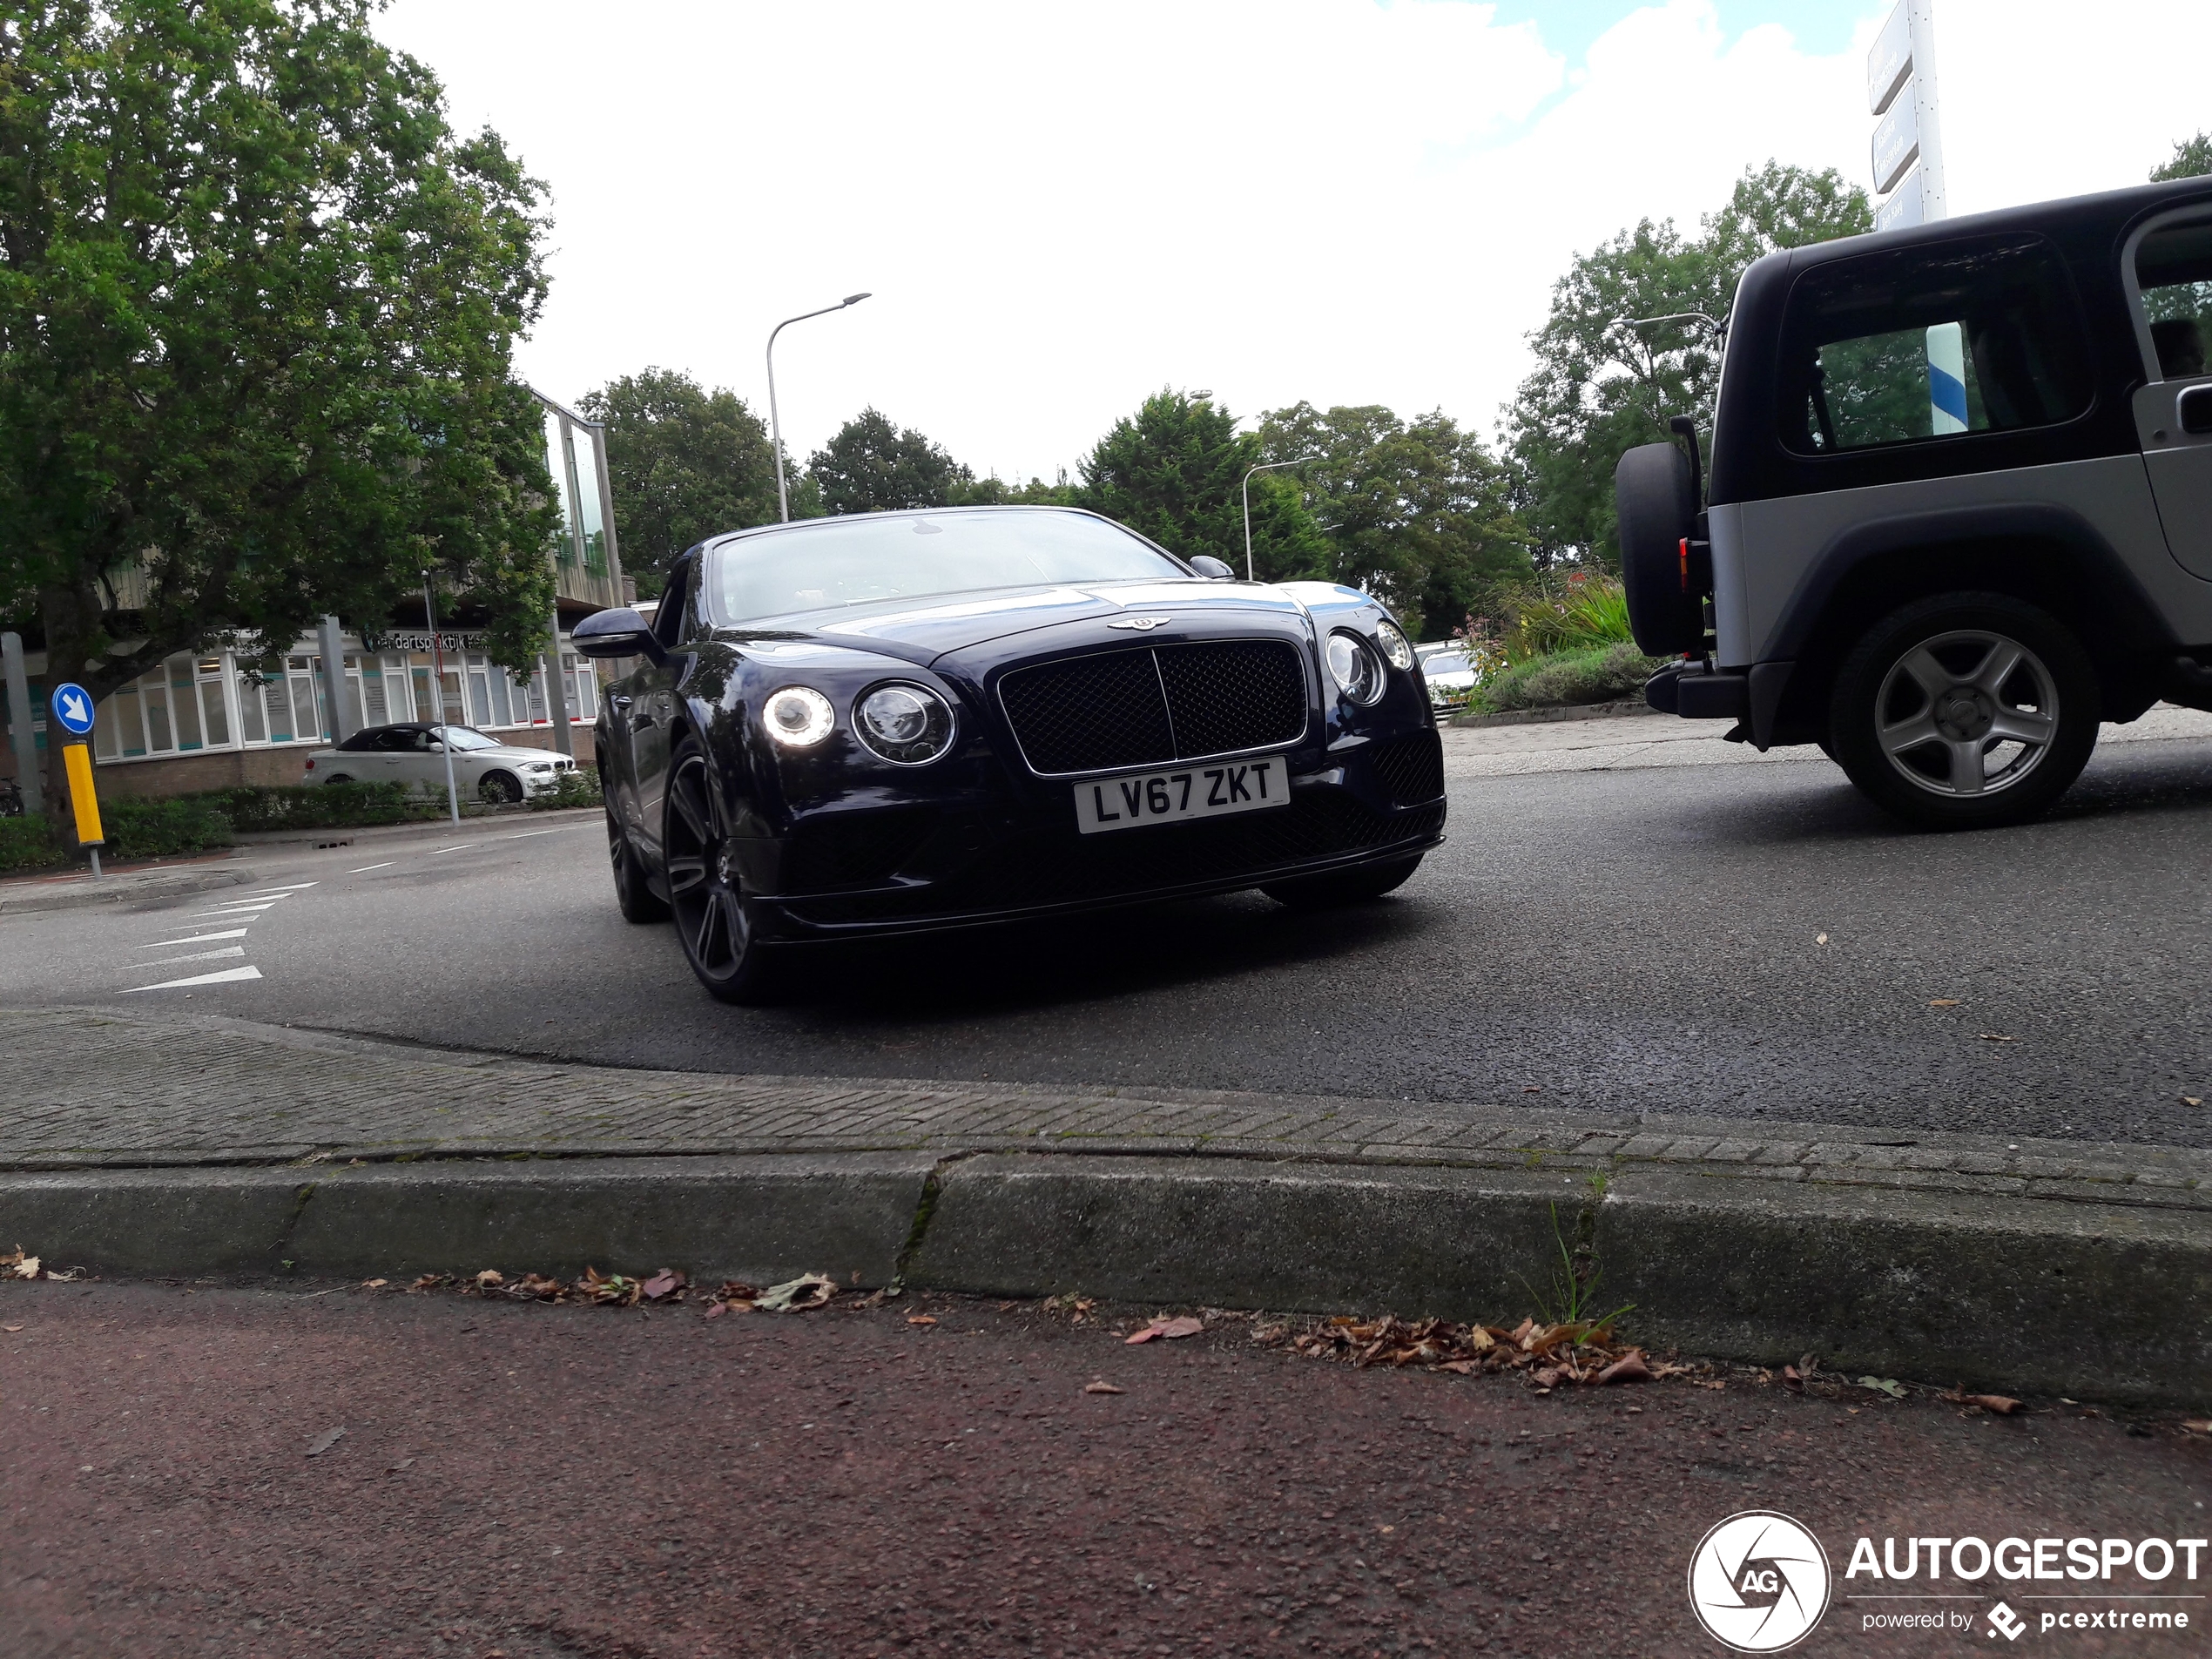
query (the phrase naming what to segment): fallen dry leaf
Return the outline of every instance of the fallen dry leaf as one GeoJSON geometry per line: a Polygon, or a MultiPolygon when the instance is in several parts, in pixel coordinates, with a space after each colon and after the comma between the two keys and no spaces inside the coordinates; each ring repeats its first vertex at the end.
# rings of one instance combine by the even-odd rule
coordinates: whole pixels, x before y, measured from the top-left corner
{"type": "Polygon", "coordinates": [[[836,1292],[834,1280],[817,1272],[770,1288],[754,1299],[754,1305],[761,1310],[782,1312],[801,1312],[827,1305],[836,1292]]]}
{"type": "Polygon", "coordinates": [[[376,1278],[364,1281],[360,1288],[366,1289],[374,1289],[385,1287],[388,1284],[388,1280],[381,1278],[376,1278]]]}
{"type": "Polygon", "coordinates": [[[1959,1006],[1959,999],[1946,998],[1932,999],[1928,1005],[1932,1008],[1951,1008],[1959,1006]]]}
{"type": "Polygon", "coordinates": [[[480,1289],[489,1289],[502,1285],[505,1282],[504,1276],[496,1270],[485,1269],[474,1275],[474,1283],[480,1289]]]}
{"type": "Polygon", "coordinates": [[[2185,1431],[2194,1433],[2212,1436],[2212,1420],[2185,1420],[2181,1426],[2185,1431]]]}
{"type": "Polygon", "coordinates": [[[2182,1096],[2182,1099],[2184,1104],[2193,1107],[2199,1107],[2203,1104],[2202,1098],[2182,1096]]]}
{"type": "Polygon", "coordinates": [[[674,1270],[664,1268],[645,1280],[640,1287],[642,1296],[648,1301],[659,1301],[678,1293],[686,1287],[687,1280],[682,1273],[674,1270]]]}
{"type": "Polygon", "coordinates": [[[1083,1391],[1086,1394],[1120,1395],[1127,1393],[1123,1388],[1102,1380],[1096,1380],[1086,1385],[1083,1391]]]}
{"type": "Polygon", "coordinates": [[[337,1441],[344,1437],[346,1431],[342,1426],[338,1426],[325,1431],[314,1438],[308,1445],[306,1450],[306,1455],[312,1458],[319,1457],[329,1450],[337,1441]]]}
{"type": "Polygon", "coordinates": [[[705,1317],[711,1319],[721,1316],[728,1311],[728,1305],[719,1301],[709,1303],[706,1308],[705,1317]]]}
{"type": "Polygon", "coordinates": [[[2004,1035],[1984,1032],[1979,1034],[1981,1040],[2000,1042],[2011,1042],[2017,1040],[2013,1036],[2004,1035]]]}
{"type": "Polygon", "coordinates": [[[1628,1352],[1597,1373],[1596,1381],[1600,1384],[1609,1384],[1650,1380],[1652,1374],[1640,1349],[1631,1349],[1628,1352]]]}
{"type": "Polygon", "coordinates": [[[1126,1344],[1133,1345],[1157,1339],[1177,1339],[1200,1334],[1204,1328],[1202,1320],[1188,1316],[1173,1318],[1155,1318],[1143,1328],[1125,1339],[1126,1344]]]}
{"type": "Polygon", "coordinates": [[[21,1258],[13,1268],[14,1276],[21,1279],[33,1280],[38,1278],[41,1265],[39,1258],[33,1256],[21,1258]]]}
{"type": "Polygon", "coordinates": [[[913,1315],[907,1317],[907,1323],[911,1325],[924,1326],[934,1326],[939,1322],[934,1316],[922,1315],[913,1315]]]}
{"type": "Polygon", "coordinates": [[[1973,1394],[1966,1397],[1967,1403],[1978,1406],[1985,1410],[1999,1414],[2010,1414],[2020,1409],[2021,1402],[2017,1399],[1991,1394],[1973,1394]]]}
{"type": "Polygon", "coordinates": [[[1817,935],[1816,943],[1819,945],[1824,945],[1829,942],[1829,935],[1825,933],[1822,933],[1817,935]]]}
{"type": "Polygon", "coordinates": [[[24,1328],[22,1324],[14,1325],[0,1325],[0,1330],[10,1334],[21,1332],[24,1328]]]}

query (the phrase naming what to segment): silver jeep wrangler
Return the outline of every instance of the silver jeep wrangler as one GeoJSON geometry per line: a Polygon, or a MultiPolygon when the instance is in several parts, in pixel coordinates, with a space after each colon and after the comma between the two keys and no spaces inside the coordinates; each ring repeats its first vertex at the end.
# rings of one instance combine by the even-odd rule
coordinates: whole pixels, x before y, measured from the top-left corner
{"type": "Polygon", "coordinates": [[[1706,490],[1694,423],[1679,415],[1670,424],[1684,441],[1631,449],[1615,470],[1619,529],[1632,628],[1647,654],[1679,657],[1647,686],[1651,706],[1688,718],[1735,719],[1730,735],[1759,747],[1817,742],[1863,792],[1898,817],[1925,826],[1969,827],[2018,821],[2045,810],[2080,773],[2104,720],[2132,721],[2159,699],[2212,709],[2212,178],[2065,200],[1777,253],[1746,270],[1729,317],[1706,490]]]}

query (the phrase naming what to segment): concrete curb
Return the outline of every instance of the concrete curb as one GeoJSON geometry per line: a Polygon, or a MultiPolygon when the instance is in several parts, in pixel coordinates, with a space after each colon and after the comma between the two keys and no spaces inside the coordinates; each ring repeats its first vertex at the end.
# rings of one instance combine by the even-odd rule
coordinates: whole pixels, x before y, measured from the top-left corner
{"type": "Polygon", "coordinates": [[[1639,698],[1586,705],[1566,705],[1511,711],[1480,715],[1461,714],[1452,716],[1447,724],[1453,727],[1482,728],[1569,721],[1582,721],[1645,716],[1659,713],[1639,698]]]}
{"type": "Polygon", "coordinates": [[[695,1280],[765,1282],[825,1271],[850,1288],[887,1284],[1003,1296],[1081,1291],[1145,1303],[1424,1315],[1512,1323],[1556,1292],[1564,1252],[1587,1248],[1604,1309],[1633,1303],[1622,1329],[1651,1346],[1776,1365],[1816,1352],[1824,1367],[2003,1390],[2201,1407],[2212,1392],[2212,1224],[2195,1213],[2042,1200],[1770,1184],[1708,1176],[1627,1175],[1604,1190],[1556,1174],[1042,1151],[942,1158],[923,1152],[769,1154],[727,1157],[444,1162],[349,1167],[71,1171],[0,1176],[0,1232],[57,1264],[172,1277],[287,1271],[338,1278],[448,1272],[685,1270],[695,1280]]]}

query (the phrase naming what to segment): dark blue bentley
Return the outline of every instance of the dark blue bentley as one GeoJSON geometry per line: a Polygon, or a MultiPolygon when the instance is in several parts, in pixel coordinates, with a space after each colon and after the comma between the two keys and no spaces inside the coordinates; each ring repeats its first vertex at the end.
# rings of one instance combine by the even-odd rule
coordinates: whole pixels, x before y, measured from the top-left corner
{"type": "Polygon", "coordinates": [[[678,561],[651,625],[632,610],[602,611],[575,630],[575,648],[590,657],[641,659],[607,690],[595,735],[618,903],[633,922],[673,917],[693,972],[718,998],[745,1001],[772,989],[779,953],[799,943],[896,934],[1257,887],[1286,905],[1324,905],[1372,898],[1400,885],[1441,837],[1445,810],[1440,745],[1413,649],[1378,603],[1334,584],[1239,583],[1217,559],[1181,560],[1106,518],[1059,508],[979,508],[842,516],[756,529],[702,543],[678,561]]]}

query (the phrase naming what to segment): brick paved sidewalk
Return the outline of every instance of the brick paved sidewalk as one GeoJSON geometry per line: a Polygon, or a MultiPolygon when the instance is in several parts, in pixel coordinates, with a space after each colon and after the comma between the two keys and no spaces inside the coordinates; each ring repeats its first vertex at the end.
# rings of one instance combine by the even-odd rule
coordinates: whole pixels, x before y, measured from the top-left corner
{"type": "Polygon", "coordinates": [[[1020,1149],[1356,1163],[1601,1171],[1645,1169],[1783,1182],[1935,1190],[2212,1211],[2212,1151],[1691,1118],[1656,1115],[1556,1115],[1537,1108],[1454,1104],[1447,1119],[1394,1102],[1205,1091],[1126,1090],[678,1073],[570,1065],[421,1049],[227,1020],[144,1017],[66,1010],[0,1012],[0,1053],[8,1055],[10,1109],[0,1121],[0,1169],[15,1170],[529,1156],[561,1157],[919,1150],[959,1152],[1020,1149]]]}

